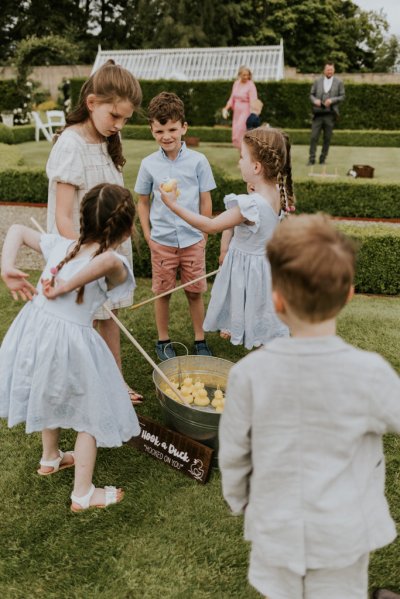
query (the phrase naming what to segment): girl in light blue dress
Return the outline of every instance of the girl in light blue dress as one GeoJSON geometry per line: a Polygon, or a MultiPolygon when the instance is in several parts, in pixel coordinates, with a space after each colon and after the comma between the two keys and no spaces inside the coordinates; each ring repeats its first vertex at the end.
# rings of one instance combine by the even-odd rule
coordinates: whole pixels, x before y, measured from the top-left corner
{"type": "Polygon", "coordinates": [[[213,219],[188,211],[178,203],[175,191],[167,193],[161,189],[162,199],[170,209],[193,226],[206,233],[216,233],[222,231],[220,262],[221,268],[215,279],[203,327],[205,331],[221,330],[221,336],[229,338],[234,345],[242,344],[248,349],[261,346],[274,337],[290,335],[288,329],[278,318],[273,307],[270,267],[265,253],[266,243],[271,237],[283,214],[295,209],[291,170],[290,145],[287,135],[279,130],[268,127],[260,127],[246,133],[242,141],[239,165],[243,179],[247,184],[250,193],[241,195],[229,194],[224,200],[227,210],[213,219]]]}
{"type": "Polygon", "coordinates": [[[95,311],[108,300],[116,301],[135,288],[135,280],[127,259],[115,251],[121,242],[131,237],[135,209],[130,191],[118,185],[100,184],[88,191],[81,203],[79,240],[67,239],[55,234],[42,234],[22,225],[14,225],[9,229],[3,246],[1,276],[14,297],[30,300],[19,313],[6,335],[0,349],[0,418],[7,418],[9,428],[25,421],[27,433],[42,431],[43,452],[38,475],[51,475],[65,468],[76,466],[71,509],[76,512],[92,507],[103,507],[121,501],[124,492],[114,487],[96,488],[92,483],[97,447],[115,447],[139,434],[140,429],[124,380],[108,346],[92,325],[95,311]],[[27,275],[14,267],[18,249],[23,244],[43,254],[46,264],[36,289],[27,280],[27,275]],[[62,452],[59,448],[60,428],[71,428],[78,432],[74,452],[62,452]]]}

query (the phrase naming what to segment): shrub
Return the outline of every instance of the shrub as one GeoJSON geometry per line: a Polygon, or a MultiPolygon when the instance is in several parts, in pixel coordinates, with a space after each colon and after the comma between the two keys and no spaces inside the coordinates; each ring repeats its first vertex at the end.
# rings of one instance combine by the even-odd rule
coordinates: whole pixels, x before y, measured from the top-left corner
{"type": "MultiPolygon", "coordinates": [[[[294,185],[297,202],[297,212],[313,213],[319,211],[323,211],[333,216],[368,218],[400,218],[400,205],[399,200],[400,186],[396,184],[384,184],[367,182],[350,179],[346,182],[326,181],[318,181],[306,179],[295,180],[294,185]]],[[[212,192],[214,211],[224,211],[223,196],[229,193],[246,193],[246,186],[242,180],[229,177],[226,173],[217,167],[213,166],[213,171],[217,186],[217,189],[212,192]]]]}
{"type": "MultiPolygon", "coordinates": [[[[332,139],[331,145],[361,147],[400,147],[400,131],[355,130],[335,130],[332,139]]],[[[201,141],[208,142],[231,143],[231,128],[227,127],[207,127],[195,126],[189,125],[188,135],[199,137],[201,141]]],[[[126,125],[122,131],[122,137],[125,139],[152,139],[151,133],[148,125],[126,125]]],[[[289,134],[292,145],[309,145],[310,139],[310,129],[292,129],[286,128],[285,131],[289,134]]]]}
{"type": "Polygon", "coordinates": [[[7,144],[13,144],[14,142],[14,133],[13,135],[14,128],[12,128],[8,127],[1,123],[0,124],[0,143],[7,144]]]}
{"type": "MultiPolygon", "coordinates": [[[[355,286],[357,292],[364,293],[395,295],[400,293],[400,229],[383,225],[357,226],[338,223],[338,228],[355,240],[358,246],[357,265],[356,271],[355,286]]],[[[151,277],[151,271],[150,252],[138,226],[140,235],[139,248],[139,253],[134,249],[134,271],[136,276],[151,277]]],[[[220,235],[209,235],[206,254],[206,271],[211,272],[218,268],[218,259],[220,251],[220,235]]]]}
{"type": "Polygon", "coordinates": [[[7,169],[5,170],[0,170],[0,201],[15,202],[22,202],[43,203],[47,202],[48,186],[48,180],[45,171],[38,169],[7,169]]]}
{"type": "MultiPolygon", "coordinates": [[[[361,84],[345,82],[346,98],[341,106],[339,119],[336,129],[365,129],[400,130],[400,97],[398,84],[361,84]]],[[[143,107],[146,108],[151,98],[162,91],[173,91],[184,101],[187,120],[191,126],[212,126],[216,123],[215,116],[228,99],[231,92],[232,81],[188,82],[167,80],[151,81],[140,80],[143,93],[143,107]]],[[[311,106],[309,98],[312,81],[272,81],[268,82],[256,82],[258,93],[264,104],[261,120],[276,126],[293,129],[309,129],[311,122],[311,106]]],[[[86,79],[72,79],[71,84],[71,93],[72,105],[76,104],[80,88],[86,79]]],[[[145,115],[135,114],[131,122],[145,123],[145,115]]]]}
{"type": "Polygon", "coordinates": [[[396,295],[400,293],[400,228],[381,225],[359,226],[344,224],[339,224],[339,228],[357,242],[358,246],[355,286],[357,292],[366,293],[396,295]]]}
{"type": "Polygon", "coordinates": [[[17,144],[36,140],[35,139],[35,127],[31,125],[20,125],[22,126],[12,128],[13,139],[13,143],[17,144]]]}
{"type": "Polygon", "coordinates": [[[399,198],[400,186],[395,184],[366,183],[360,180],[350,180],[346,182],[323,181],[319,182],[306,180],[299,180],[294,182],[297,199],[297,209],[301,212],[313,213],[319,211],[323,211],[333,216],[371,218],[400,218],[400,207],[399,198]]]}

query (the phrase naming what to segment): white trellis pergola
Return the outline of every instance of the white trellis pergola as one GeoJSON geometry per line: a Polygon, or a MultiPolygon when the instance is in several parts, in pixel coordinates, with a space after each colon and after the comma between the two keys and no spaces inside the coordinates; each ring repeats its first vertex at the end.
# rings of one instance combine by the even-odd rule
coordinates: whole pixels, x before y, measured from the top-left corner
{"type": "Polygon", "coordinates": [[[92,74],[110,58],[131,72],[139,79],[155,80],[160,79],[169,79],[193,81],[231,80],[235,77],[240,66],[245,65],[251,70],[255,81],[281,80],[284,75],[284,64],[283,39],[277,46],[259,46],[195,48],[105,51],[99,48],[92,71],[92,74]]]}

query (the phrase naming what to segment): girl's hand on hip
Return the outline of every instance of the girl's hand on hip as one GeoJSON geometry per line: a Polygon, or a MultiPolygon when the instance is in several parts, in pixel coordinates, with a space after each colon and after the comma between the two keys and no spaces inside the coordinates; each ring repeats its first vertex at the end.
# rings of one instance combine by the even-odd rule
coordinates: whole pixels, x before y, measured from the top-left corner
{"type": "Polygon", "coordinates": [[[22,299],[24,301],[32,300],[34,295],[38,293],[35,287],[30,282],[26,280],[30,275],[16,268],[9,268],[2,271],[2,279],[10,291],[14,300],[22,299]]]}
{"type": "Polygon", "coordinates": [[[52,279],[41,279],[42,289],[42,293],[47,299],[52,300],[67,292],[63,288],[64,280],[58,279],[54,283],[52,279]]]}

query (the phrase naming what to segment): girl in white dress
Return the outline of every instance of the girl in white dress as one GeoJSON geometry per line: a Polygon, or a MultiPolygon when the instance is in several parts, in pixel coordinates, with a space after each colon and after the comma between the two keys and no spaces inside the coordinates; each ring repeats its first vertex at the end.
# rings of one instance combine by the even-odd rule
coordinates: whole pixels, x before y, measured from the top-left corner
{"type": "MultiPolygon", "coordinates": [[[[66,117],[66,126],[56,137],[46,168],[49,181],[47,229],[51,233],[58,233],[69,239],[77,238],[79,231],[79,217],[80,203],[85,193],[94,186],[100,183],[112,183],[123,185],[122,168],[126,162],[122,154],[120,131],[141,103],[142,95],[140,85],[130,72],[109,60],[85,82],[81,90],[78,105],[66,117]]],[[[120,330],[104,309],[100,308],[95,317],[98,322],[99,331],[109,346],[121,370],[120,343],[120,330]]],[[[108,306],[115,310],[132,304],[132,294],[128,293],[117,302],[113,302],[108,306]]],[[[132,267],[132,256],[131,241],[127,240],[117,251],[126,256],[132,267]]],[[[140,403],[141,396],[129,388],[133,403],[140,403]]]]}
{"type": "Polygon", "coordinates": [[[117,302],[135,287],[134,276],[126,258],[115,251],[119,244],[131,237],[135,211],[131,193],[121,186],[101,184],[89,191],[82,200],[80,217],[81,227],[77,241],[54,234],[41,234],[22,225],[14,225],[9,229],[3,246],[1,276],[15,298],[30,299],[15,319],[5,337],[0,350],[0,417],[7,418],[9,428],[26,421],[26,433],[41,431],[43,451],[38,474],[45,476],[72,466],[76,467],[71,509],[76,512],[91,507],[101,507],[121,501],[124,492],[114,487],[96,488],[92,483],[97,447],[115,447],[139,434],[140,428],[125,384],[111,351],[92,325],[95,312],[108,299],[117,302]],[[46,265],[36,289],[27,280],[27,275],[14,267],[18,249],[23,244],[43,254],[46,265]],[[72,428],[78,432],[74,452],[62,452],[59,448],[59,428],[72,428]]]}
{"type": "Polygon", "coordinates": [[[227,210],[214,218],[209,218],[189,211],[179,205],[175,191],[167,193],[162,190],[162,199],[170,209],[193,226],[206,233],[222,232],[220,262],[221,268],[215,279],[203,327],[205,331],[221,330],[221,336],[229,338],[234,345],[242,344],[248,349],[261,346],[274,337],[290,335],[288,329],[277,317],[273,306],[270,267],[265,255],[266,242],[271,238],[282,214],[295,210],[291,170],[290,145],[287,135],[279,130],[268,127],[260,127],[246,133],[242,141],[239,165],[243,179],[247,183],[250,193],[241,195],[230,194],[224,199],[227,210]]]}

